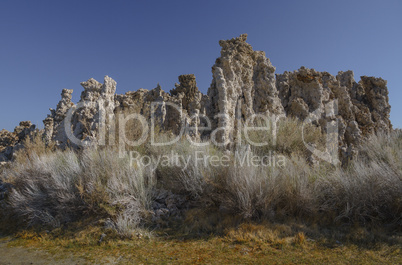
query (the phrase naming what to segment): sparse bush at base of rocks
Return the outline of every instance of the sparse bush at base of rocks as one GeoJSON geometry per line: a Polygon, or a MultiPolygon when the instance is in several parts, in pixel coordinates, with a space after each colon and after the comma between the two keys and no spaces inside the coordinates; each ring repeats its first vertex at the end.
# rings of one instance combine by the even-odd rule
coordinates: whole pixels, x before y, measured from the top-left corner
{"type": "MultiPolygon", "coordinates": [[[[348,168],[339,168],[323,163],[313,166],[296,153],[286,154],[284,166],[271,165],[267,166],[239,165],[235,155],[212,147],[194,147],[184,142],[180,142],[165,150],[147,147],[141,148],[139,154],[157,157],[169,151],[190,155],[197,151],[202,151],[204,155],[221,157],[226,156],[228,166],[190,163],[184,168],[177,165],[165,166],[151,158],[146,165],[134,161],[127,153],[122,158],[116,149],[111,147],[91,147],[79,152],[70,150],[60,151],[35,151],[34,145],[27,156],[21,156],[3,171],[0,180],[0,204],[3,224],[12,220],[22,226],[58,227],[87,218],[103,220],[105,228],[112,228],[123,237],[132,237],[140,227],[162,228],[179,224],[184,231],[198,231],[219,232],[216,224],[229,217],[228,223],[237,224],[247,221],[285,222],[291,220],[299,220],[315,225],[356,225],[401,230],[402,202],[402,139],[401,132],[388,135],[374,135],[364,143],[359,156],[349,164],[348,168]]],[[[246,147],[238,147],[238,154],[242,157],[253,152],[246,147]]],[[[295,241],[302,243],[302,234],[295,241]]]]}

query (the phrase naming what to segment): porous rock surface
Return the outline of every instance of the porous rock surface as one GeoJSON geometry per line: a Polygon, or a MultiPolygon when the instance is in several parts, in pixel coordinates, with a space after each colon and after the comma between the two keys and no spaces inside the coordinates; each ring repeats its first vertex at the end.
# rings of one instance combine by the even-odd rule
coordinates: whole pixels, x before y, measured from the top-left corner
{"type": "Polygon", "coordinates": [[[35,126],[29,121],[21,121],[18,127],[17,125],[12,133],[4,129],[0,131],[0,163],[6,162],[12,159],[16,151],[20,150],[23,146],[23,142],[28,138],[32,139],[38,131],[35,126]]]}
{"type": "Polygon", "coordinates": [[[362,76],[359,82],[355,82],[353,72],[349,71],[344,72],[340,71],[336,77],[326,72],[320,72],[302,67],[298,70],[293,72],[287,72],[277,76],[276,83],[282,103],[287,115],[296,117],[304,121],[308,116],[314,124],[321,127],[322,131],[326,132],[327,125],[332,123],[338,125],[338,130],[339,144],[341,148],[341,158],[345,160],[351,158],[356,152],[356,148],[360,143],[362,138],[371,134],[382,131],[388,133],[393,129],[389,118],[390,110],[390,106],[388,102],[388,90],[386,86],[386,81],[380,78],[362,76]]]}
{"type": "Polygon", "coordinates": [[[51,113],[44,121],[45,129],[44,136],[47,141],[53,141],[59,146],[64,147],[68,144],[75,145],[69,142],[70,138],[67,132],[71,132],[72,136],[80,140],[88,142],[95,142],[98,136],[100,125],[102,121],[108,121],[114,119],[114,111],[115,107],[114,100],[116,89],[116,83],[112,78],[105,76],[103,85],[92,78],[85,82],[80,83],[84,90],[81,94],[81,98],[77,105],[71,102],[73,90],[63,89],[61,96],[62,98],[58,104],[56,110],[50,109],[51,113]]]}
{"type": "MultiPolygon", "coordinates": [[[[199,91],[194,74],[179,76],[179,82],[168,94],[158,85],[153,90],[141,89],[116,96],[116,82],[106,75],[102,84],[93,79],[81,83],[83,90],[80,101],[76,105],[71,101],[73,90],[63,88],[60,101],[44,121],[43,135],[48,143],[52,142],[62,148],[75,145],[65,132],[70,131],[75,138],[88,144],[97,143],[101,137],[99,133],[102,129],[108,131],[116,129],[116,116],[120,113],[137,113],[149,120],[152,116],[160,128],[178,134],[185,128],[192,139],[197,140],[210,135],[213,130],[220,128],[215,136],[218,142],[227,148],[231,148],[238,138],[242,123],[254,114],[261,114],[278,117],[287,115],[311,122],[326,132],[329,124],[337,124],[342,155],[346,160],[356,153],[355,147],[361,142],[362,138],[379,131],[389,132],[393,129],[389,118],[390,110],[386,81],[380,78],[362,76],[360,81],[356,83],[352,71],[339,72],[337,76],[303,67],[296,71],[275,75],[275,68],[262,51],[254,51],[246,41],[248,36],[244,34],[237,38],[220,41],[221,55],[212,67],[212,82],[206,96],[199,91]],[[208,125],[205,116],[211,120],[211,130],[198,130],[208,125]]],[[[22,122],[12,133],[4,130],[0,132],[0,162],[12,159],[13,152],[35,128],[30,122],[22,122]]]]}
{"type": "Polygon", "coordinates": [[[212,68],[213,80],[208,92],[210,103],[210,107],[208,113],[209,118],[214,121],[212,128],[222,128],[217,140],[219,143],[231,142],[235,141],[239,130],[241,130],[239,121],[243,122],[255,113],[264,114],[273,114],[277,115],[284,114],[284,109],[278,96],[278,92],[275,83],[275,69],[263,51],[253,51],[251,45],[246,42],[248,34],[244,34],[239,37],[224,41],[223,39],[219,43],[221,47],[221,56],[217,59],[215,64],[212,68]]]}

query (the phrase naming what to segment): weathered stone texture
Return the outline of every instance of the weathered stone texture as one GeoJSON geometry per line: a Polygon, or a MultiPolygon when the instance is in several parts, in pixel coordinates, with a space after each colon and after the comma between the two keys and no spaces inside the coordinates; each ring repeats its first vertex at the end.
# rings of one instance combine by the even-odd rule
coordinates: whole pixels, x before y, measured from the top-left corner
{"type": "Polygon", "coordinates": [[[389,118],[390,108],[388,101],[388,91],[386,85],[386,81],[380,78],[362,76],[360,82],[356,84],[352,71],[341,72],[335,77],[326,72],[320,72],[302,67],[298,70],[293,72],[286,72],[281,75],[277,75],[277,86],[281,100],[287,115],[297,117],[303,120],[308,117],[312,117],[316,124],[325,132],[327,123],[336,120],[338,125],[339,141],[342,150],[341,155],[348,156],[357,153],[355,147],[359,145],[363,137],[379,131],[390,132],[392,128],[389,118]],[[328,116],[325,110],[325,106],[330,106],[332,115],[328,116]],[[328,104],[334,101],[335,99],[337,103],[337,107],[332,107],[328,104]]]}
{"type": "Polygon", "coordinates": [[[221,53],[221,57],[217,59],[215,64],[212,68],[213,80],[208,92],[210,100],[210,107],[208,113],[210,119],[214,121],[213,128],[224,128],[218,136],[218,142],[222,143],[229,142],[233,142],[236,138],[239,127],[238,120],[244,121],[254,114],[264,114],[268,113],[278,115],[283,114],[284,110],[278,97],[278,92],[275,85],[275,68],[265,56],[265,53],[260,51],[253,51],[252,47],[246,42],[247,38],[247,34],[240,35],[240,37],[225,41],[221,40],[219,43],[222,48],[221,53]],[[220,117],[214,118],[220,113],[220,117]]]}
{"type": "Polygon", "coordinates": [[[21,121],[18,127],[17,125],[12,133],[4,129],[0,131],[0,162],[4,162],[8,161],[12,159],[15,152],[22,148],[24,142],[28,137],[32,140],[35,135],[38,131],[35,126],[29,121],[21,121]]]}
{"type": "MultiPolygon", "coordinates": [[[[58,147],[75,146],[70,141],[65,131],[71,131],[74,137],[89,144],[100,141],[100,132],[103,128],[107,133],[116,129],[116,115],[123,113],[129,114],[136,113],[145,117],[148,121],[153,117],[160,129],[178,134],[187,126],[187,132],[192,138],[197,140],[210,135],[214,129],[221,128],[216,135],[217,142],[228,148],[234,147],[230,143],[235,143],[238,138],[241,125],[254,114],[292,116],[303,120],[309,119],[326,133],[328,124],[338,126],[340,152],[345,160],[356,154],[356,148],[364,137],[379,131],[391,132],[392,128],[389,118],[390,110],[386,81],[380,78],[362,76],[360,82],[355,82],[352,71],[340,72],[336,77],[326,72],[321,72],[303,67],[296,71],[275,75],[275,68],[262,51],[254,51],[246,41],[248,36],[244,34],[237,38],[220,41],[221,55],[212,67],[212,82],[206,95],[202,94],[197,87],[195,75],[191,74],[179,76],[179,83],[167,94],[159,85],[151,90],[141,89],[121,95],[116,95],[116,82],[106,75],[102,84],[93,79],[81,83],[83,89],[80,100],[76,105],[71,101],[73,90],[63,89],[60,101],[44,121],[43,136],[47,143],[54,142],[58,147]],[[212,126],[211,130],[198,130],[208,125],[205,117],[209,117],[212,126]]],[[[31,135],[35,128],[30,122],[22,122],[12,133],[4,130],[0,132],[0,162],[11,159],[14,151],[26,137],[31,135]]]]}

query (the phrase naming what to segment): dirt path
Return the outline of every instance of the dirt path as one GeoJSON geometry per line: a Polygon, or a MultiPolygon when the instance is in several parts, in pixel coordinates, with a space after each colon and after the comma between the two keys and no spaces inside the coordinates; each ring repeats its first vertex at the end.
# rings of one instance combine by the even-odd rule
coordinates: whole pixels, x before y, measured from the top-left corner
{"type": "Polygon", "coordinates": [[[16,264],[21,265],[42,265],[59,264],[64,265],[87,264],[85,261],[74,257],[62,258],[56,258],[48,253],[38,250],[30,249],[19,247],[8,247],[7,245],[10,240],[9,238],[0,238],[0,265],[12,265],[16,264]]]}

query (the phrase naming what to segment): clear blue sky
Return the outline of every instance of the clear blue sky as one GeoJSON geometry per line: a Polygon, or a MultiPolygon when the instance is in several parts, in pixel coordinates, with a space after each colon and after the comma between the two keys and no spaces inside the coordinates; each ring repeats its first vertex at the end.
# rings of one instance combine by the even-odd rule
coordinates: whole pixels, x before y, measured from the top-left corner
{"type": "Polygon", "coordinates": [[[117,80],[119,93],[141,88],[152,89],[159,82],[165,91],[172,89],[180,74],[195,73],[200,91],[206,93],[212,79],[211,68],[220,52],[218,40],[231,38],[248,32],[248,41],[255,50],[263,50],[277,69],[277,73],[296,70],[302,65],[336,75],[338,71],[354,70],[356,81],[363,75],[381,77],[387,80],[392,108],[391,119],[395,127],[402,127],[402,12],[402,1],[323,1],[177,1],[41,1],[1,0],[0,6],[0,128],[11,130],[22,120],[30,120],[43,128],[42,121],[49,112],[48,108],[55,108],[63,88],[74,89],[73,100],[77,102],[82,90],[79,83],[92,77],[102,82],[105,74],[117,80]]]}

